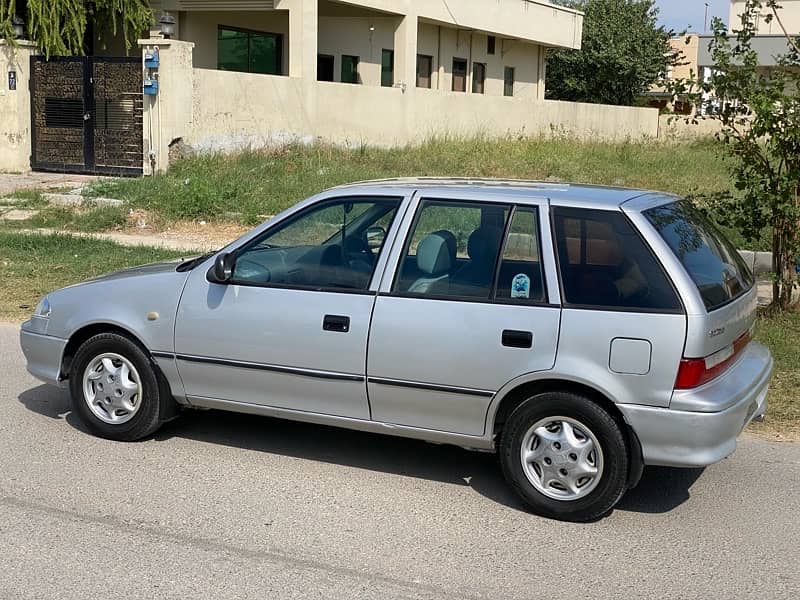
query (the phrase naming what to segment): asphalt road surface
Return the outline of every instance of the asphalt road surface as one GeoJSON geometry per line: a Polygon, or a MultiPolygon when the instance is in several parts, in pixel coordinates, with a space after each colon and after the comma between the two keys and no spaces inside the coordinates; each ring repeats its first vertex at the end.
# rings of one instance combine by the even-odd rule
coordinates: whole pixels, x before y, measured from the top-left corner
{"type": "Polygon", "coordinates": [[[796,598],[800,592],[800,445],[770,443],[746,437],[733,457],[703,471],[648,469],[640,486],[628,494],[613,514],[595,523],[579,525],[549,521],[527,513],[505,485],[493,456],[413,441],[216,412],[189,412],[147,441],[126,445],[90,437],[70,410],[66,392],[38,383],[25,372],[15,326],[0,324],[0,599],[179,598],[203,599],[252,598],[458,598],[514,599],[519,598],[796,598]]]}

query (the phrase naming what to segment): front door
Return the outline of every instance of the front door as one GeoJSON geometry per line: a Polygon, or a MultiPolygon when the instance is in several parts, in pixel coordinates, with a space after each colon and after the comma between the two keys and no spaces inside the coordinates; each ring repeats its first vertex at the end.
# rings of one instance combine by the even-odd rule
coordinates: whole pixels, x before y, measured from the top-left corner
{"type": "Polygon", "coordinates": [[[205,268],[192,272],[179,305],[175,335],[175,349],[180,373],[188,398],[220,400],[364,419],[370,418],[365,386],[366,341],[376,292],[369,290],[385,238],[402,199],[390,197],[349,197],[321,201],[291,216],[236,249],[233,276],[229,284],[209,283],[205,268]]]}
{"type": "Polygon", "coordinates": [[[395,278],[385,277],[375,308],[370,336],[367,368],[369,396],[374,419],[390,423],[476,436],[483,435],[487,411],[494,394],[509,381],[525,373],[551,369],[555,359],[560,317],[557,290],[547,290],[545,272],[555,273],[554,261],[543,258],[542,243],[550,245],[549,230],[540,226],[547,201],[523,198],[517,204],[500,197],[493,201],[483,195],[472,198],[455,198],[429,192],[416,202],[416,215],[407,227],[406,243],[389,260],[397,265],[395,278]]]}

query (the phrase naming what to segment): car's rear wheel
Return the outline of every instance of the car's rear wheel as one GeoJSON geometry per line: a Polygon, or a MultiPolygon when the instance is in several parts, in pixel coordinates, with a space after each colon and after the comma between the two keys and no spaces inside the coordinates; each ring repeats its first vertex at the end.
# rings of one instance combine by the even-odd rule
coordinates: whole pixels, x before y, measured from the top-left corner
{"type": "Polygon", "coordinates": [[[552,518],[571,521],[589,521],[600,517],[612,509],[626,491],[629,456],[623,430],[615,418],[599,405],[579,395],[566,392],[548,392],[531,397],[513,411],[503,430],[499,451],[504,475],[518,494],[535,513],[552,518]]]}
{"type": "Polygon", "coordinates": [[[117,333],[103,333],[94,336],[80,346],[73,360],[69,379],[73,408],[95,435],[121,441],[134,441],[150,435],[160,426],[163,388],[159,383],[158,375],[150,358],[140,346],[128,338],[117,333]]]}

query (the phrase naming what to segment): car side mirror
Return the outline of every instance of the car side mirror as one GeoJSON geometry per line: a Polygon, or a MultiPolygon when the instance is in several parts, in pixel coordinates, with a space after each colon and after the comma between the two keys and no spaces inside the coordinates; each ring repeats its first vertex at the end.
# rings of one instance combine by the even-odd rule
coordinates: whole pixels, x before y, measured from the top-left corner
{"type": "Polygon", "coordinates": [[[214,263],[207,273],[207,280],[212,283],[225,284],[229,282],[232,278],[235,265],[235,255],[228,253],[220,253],[215,258],[214,263]]]}
{"type": "Polygon", "coordinates": [[[367,229],[365,235],[367,244],[370,249],[378,249],[382,246],[386,236],[386,230],[379,226],[372,226],[367,229]]]}

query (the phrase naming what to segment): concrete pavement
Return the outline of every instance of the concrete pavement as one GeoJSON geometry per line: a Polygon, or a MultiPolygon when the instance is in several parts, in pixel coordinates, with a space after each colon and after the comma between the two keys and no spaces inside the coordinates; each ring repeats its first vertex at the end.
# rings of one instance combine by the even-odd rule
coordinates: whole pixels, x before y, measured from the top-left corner
{"type": "Polygon", "coordinates": [[[90,437],[70,410],[66,392],[39,384],[25,373],[14,324],[0,327],[0,598],[214,598],[495,598],[796,598],[800,586],[800,445],[772,443],[746,437],[733,457],[703,471],[647,469],[643,481],[608,518],[586,525],[558,523],[527,514],[506,486],[492,456],[420,442],[217,412],[187,413],[147,441],[124,445],[90,437]]]}

